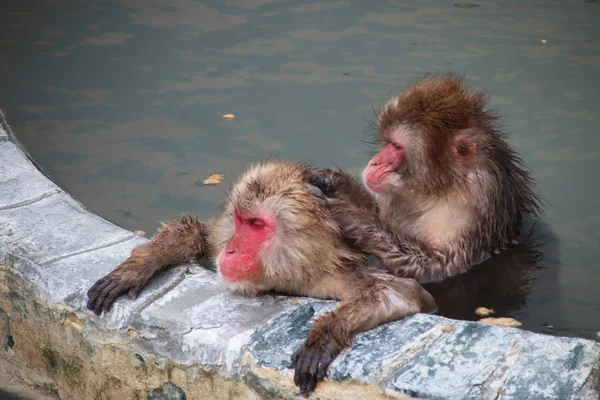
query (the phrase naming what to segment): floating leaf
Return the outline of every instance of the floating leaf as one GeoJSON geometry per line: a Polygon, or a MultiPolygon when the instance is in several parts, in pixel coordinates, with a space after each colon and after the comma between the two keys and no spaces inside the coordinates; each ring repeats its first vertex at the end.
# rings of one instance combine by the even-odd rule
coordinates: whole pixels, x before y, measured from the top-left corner
{"type": "Polygon", "coordinates": [[[441,328],[442,332],[447,333],[449,333],[453,331],[454,329],[455,328],[451,325],[446,325],[448,326],[444,326],[441,328]]]}
{"type": "Polygon", "coordinates": [[[473,8],[478,7],[478,4],[472,4],[458,3],[454,3],[453,6],[458,8],[465,9],[473,8]]]}
{"type": "Polygon", "coordinates": [[[479,316],[487,316],[495,313],[496,312],[492,309],[490,309],[483,307],[479,307],[475,310],[475,314],[479,316]]]}
{"type": "Polygon", "coordinates": [[[144,236],[146,233],[144,231],[140,230],[138,230],[134,231],[135,234],[139,236],[144,236]]]}
{"type": "Polygon", "coordinates": [[[299,301],[293,300],[289,302],[293,305],[298,305],[299,303],[297,302],[299,301]]]}
{"type": "Polygon", "coordinates": [[[224,176],[223,174],[213,174],[209,176],[203,181],[202,182],[203,185],[216,185],[220,184],[223,180],[224,176]]]}
{"type": "Polygon", "coordinates": [[[231,120],[235,119],[235,115],[230,113],[231,114],[225,114],[221,117],[226,120],[231,120]]]}
{"type": "Polygon", "coordinates": [[[545,39],[541,39],[541,43],[546,44],[547,42],[547,40],[545,39]]]}
{"type": "Polygon", "coordinates": [[[351,76],[351,74],[347,72],[345,72],[344,71],[343,76],[351,76]]]}
{"type": "Polygon", "coordinates": [[[521,323],[513,318],[506,317],[496,318],[488,317],[490,318],[484,318],[479,320],[479,322],[484,323],[502,326],[505,326],[514,327],[522,325],[521,323]]]}

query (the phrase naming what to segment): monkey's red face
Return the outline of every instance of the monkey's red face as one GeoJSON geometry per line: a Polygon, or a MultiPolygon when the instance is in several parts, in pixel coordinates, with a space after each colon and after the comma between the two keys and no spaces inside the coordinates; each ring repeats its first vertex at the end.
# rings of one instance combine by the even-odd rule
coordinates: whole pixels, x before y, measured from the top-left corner
{"type": "Polygon", "coordinates": [[[221,274],[227,281],[234,282],[246,280],[251,280],[258,277],[261,271],[261,261],[260,254],[270,243],[275,235],[276,227],[275,219],[268,215],[247,215],[235,210],[235,231],[234,235],[220,255],[218,259],[219,270],[221,274]]]}
{"type": "Polygon", "coordinates": [[[397,171],[402,164],[404,159],[406,140],[406,132],[399,128],[392,132],[386,131],[382,134],[385,141],[384,145],[378,153],[372,158],[364,171],[364,178],[367,185],[370,189],[377,193],[386,192],[389,185],[392,185],[398,176],[397,171]]]}

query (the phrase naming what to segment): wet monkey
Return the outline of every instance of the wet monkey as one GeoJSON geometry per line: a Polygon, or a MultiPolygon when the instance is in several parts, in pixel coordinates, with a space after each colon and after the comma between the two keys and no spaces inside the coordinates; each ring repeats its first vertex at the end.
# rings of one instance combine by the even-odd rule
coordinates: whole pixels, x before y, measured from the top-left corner
{"type": "Polygon", "coordinates": [[[332,214],[342,229],[343,235],[365,252],[375,255],[390,272],[397,276],[416,279],[420,283],[434,282],[463,273],[517,241],[525,215],[537,216],[540,212],[540,201],[533,181],[516,152],[510,147],[498,126],[498,117],[486,107],[487,96],[485,92],[468,88],[461,77],[450,75],[429,75],[417,81],[385,103],[378,113],[375,128],[377,151],[363,171],[363,185],[341,170],[320,169],[308,180],[326,193],[332,214]],[[365,206],[370,199],[374,201],[374,207],[365,206]]]}
{"type": "MultiPolygon", "coordinates": [[[[252,166],[242,175],[229,192],[223,211],[219,218],[206,222],[187,217],[168,223],[148,242],[134,248],[130,257],[109,274],[96,282],[88,292],[88,308],[98,315],[109,310],[116,299],[124,293],[135,298],[156,272],[168,266],[203,257],[214,259],[220,279],[231,291],[251,294],[271,290],[290,294],[342,301],[336,310],[317,319],[303,344],[292,357],[295,367],[294,381],[303,395],[312,392],[318,380],[325,377],[328,366],[343,349],[349,347],[357,333],[418,312],[433,312],[436,308],[435,300],[415,280],[395,277],[386,272],[367,266],[366,255],[345,241],[338,225],[332,217],[321,190],[306,183],[309,176],[314,175],[311,168],[295,162],[272,161],[252,166]]],[[[370,197],[365,196],[363,206],[371,205],[370,197]]],[[[358,187],[359,194],[366,194],[363,188],[358,187]]]]}

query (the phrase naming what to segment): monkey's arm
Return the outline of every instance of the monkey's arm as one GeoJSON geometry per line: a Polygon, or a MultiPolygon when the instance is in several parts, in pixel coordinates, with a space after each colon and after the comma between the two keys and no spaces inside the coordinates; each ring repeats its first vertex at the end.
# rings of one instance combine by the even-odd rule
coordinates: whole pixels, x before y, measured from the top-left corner
{"type": "Polygon", "coordinates": [[[100,315],[102,311],[108,312],[117,298],[123,294],[127,293],[131,299],[135,299],[155,273],[164,268],[170,266],[207,255],[208,251],[206,236],[210,227],[208,224],[183,214],[180,219],[172,221],[164,225],[160,231],[148,242],[140,245],[133,249],[130,257],[118,266],[114,271],[97,281],[89,290],[87,308],[94,311],[95,315],[100,315]]]}
{"type": "Polygon", "coordinates": [[[395,277],[377,269],[361,269],[360,276],[354,278],[351,289],[354,294],[342,302],[336,310],[323,316],[316,320],[305,342],[292,356],[292,360],[295,364],[295,372],[294,381],[304,395],[313,391],[317,382],[325,377],[328,367],[341,351],[351,345],[356,334],[372,329],[384,323],[400,319],[419,312],[430,313],[436,311],[436,305],[432,296],[414,280],[395,277]]]}
{"type": "Polygon", "coordinates": [[[375,255],[392,274],[406,278],[412,278],[421,283],[433,282],[465,272],[473,265],[483,261],[483,257],[476,258],[476,254],[453,249],[447,250],[435,250],[426,243],[407,235],[392,234],[382,226],[380,221],[376,215],[368,210],[361,209],[338,198],[329,198],[328,203],[333,217],[340,226],[344,236],[354,241],[357,247],[367,253],[375,255]]]}

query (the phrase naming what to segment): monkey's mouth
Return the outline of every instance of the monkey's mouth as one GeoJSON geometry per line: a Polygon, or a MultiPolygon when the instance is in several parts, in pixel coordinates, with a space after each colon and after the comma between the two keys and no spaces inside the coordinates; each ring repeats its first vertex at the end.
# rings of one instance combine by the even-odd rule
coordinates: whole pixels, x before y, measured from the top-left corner
{"type": "Polygon", "coordinates": [[[372,170],[367,169],[364,174],[365,182],[369,188],[375,192],[379,193],[383,192],[388,184],[387,182],[392,174],[388,169],[384,167],[380,167],[372,170]]]}
{"type": "Polygon", "coordinates": [[[219,270],[220,274],[228,281],[232,282],[244,280],[250,280],[258,276],[258,272],[254,269],[232,268],[228,268],[227,266],[219,264],[219,270]]]}

